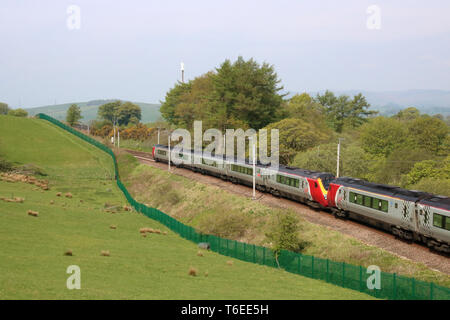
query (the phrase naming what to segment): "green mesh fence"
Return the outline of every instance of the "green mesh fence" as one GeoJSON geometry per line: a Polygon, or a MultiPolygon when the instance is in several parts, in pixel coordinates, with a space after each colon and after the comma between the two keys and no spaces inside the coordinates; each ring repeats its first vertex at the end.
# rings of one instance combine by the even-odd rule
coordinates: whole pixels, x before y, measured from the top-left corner
{"type": "MultiPolygon", "coordinates": [[[[450,289],[430,283],[388,273],[381,272],[381,282],[380,289],[368,289],[367,280],[373,273],[367,273],[366,268],[329,260],[283,250],[279,255],[278,262],[280,267],[289,272],[324,281],[338,286],[360,291],[379,298],[397,300],[413,299],[422,300],[450,300],[450,289]]],[[[86,141],[111,155],[114,162],[115,175],[118,187],[122,191],[130,205],[138,212],[161,223],[185,239],[195,242],[208,242],[212,251],[241,260],[271,267],[279,267],[271,249],[200,233],[193,228],[184,224],[155,208],[151,208],[134,200],[120,180],[116,157],[111,149],[94,139],[53,118],[41,113],[36,117],[46,120],[86,141]]]]}

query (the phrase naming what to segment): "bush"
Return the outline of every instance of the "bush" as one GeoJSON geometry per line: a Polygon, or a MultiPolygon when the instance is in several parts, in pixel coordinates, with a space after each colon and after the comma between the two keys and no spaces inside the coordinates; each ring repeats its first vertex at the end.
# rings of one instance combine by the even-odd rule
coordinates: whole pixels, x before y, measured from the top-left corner
{"type": "Polygon", "coordinates": [[[418,183],[409,186],[410,189],[423,191],[438,195],[441,195],[450,197],[450,179],[441,179],[427,178],[423,178],[418,183]]]}
{"type": "Polygon", "coordinates": [[[19,108],[17,109],[9,110],[8,113],[8,115],[12,116],[21,117],[26,117],[28,116],[28,112],[26,110],[19,108]]]}
{"type": "Polygon", "coordinates": [[[230,212],[225,209],[221,209],[221,211],[214,214],[210,214],[199,223],[199,228],[203,233],[210,234],[223,238],[236,239],[240,238],[244,236],[247,230],[250,225],[251,219],[239,212],[230,212]]]}
{"type": "Polygon", "coordinates": [[[272,243],[272,250],[274,251],[275,257],[278,264],[278,257],[282,249],[283,250],[287,250],[295,252],[300,252],[304,250],[306,246],[306,242],[300,240],[298,235],[300,230],[298,217],[292,212],[285,213],[278,213],[275,217],[270,231],[266,233],[266,237],[268,241],[272,243]]]}
{"type": "Polygon", "coordinates": [[[12,170],[14,166],[13,165],[13,164],[6,160],[0,158],[0,172],[7,172],[12,170]]]}

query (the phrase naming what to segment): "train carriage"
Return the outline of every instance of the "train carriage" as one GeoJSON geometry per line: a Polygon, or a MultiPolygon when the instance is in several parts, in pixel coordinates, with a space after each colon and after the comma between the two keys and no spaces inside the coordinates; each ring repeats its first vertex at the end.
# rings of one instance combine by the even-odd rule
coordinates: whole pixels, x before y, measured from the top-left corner
{"type": "Polygon", "coordinates": [[[422,237],[422,241],[430,247],[439,251],[450,253],[450,198],[442,196],[431,196],[431,197],[423,199],[419,202],[416,209],[417,223],[417,227],[422,237]]]}

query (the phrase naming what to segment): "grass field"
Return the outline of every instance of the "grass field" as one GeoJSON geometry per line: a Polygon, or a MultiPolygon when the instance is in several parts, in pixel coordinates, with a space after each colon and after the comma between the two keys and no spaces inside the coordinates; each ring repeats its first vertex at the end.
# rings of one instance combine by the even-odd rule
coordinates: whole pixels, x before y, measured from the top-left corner
{"type": "MultiPolygon", "coordinates": [[[[129,154],[121,153],[118,157],[122,180],[136,200],[157,208],[173,216],[179,220],[206,233],[210,233],[227,238],[270,247],[265,235],[273,221],[275,214],[282,209],[272,208],[244,196],[233,194],[218,187],[204,184],[175,174],[171,174],[164,170],[141,164],[129,154]]],[[[385,272],[395,273],[426,281],[434,282],[440,285],[450,287],[450,278],[447,274],[430,269],[426,265],[401,258],[382,249],[365,244],[358,240],[323,226],[311,223],[300,217],[300,229],[299,237],[307,244],[303,253],[326,259],[367,267],[371,265],[377,265],[385,272]]]]}
{"type": "Polygon", "coordinates": [[[161,225],[137,213],[120,210],[107,213],[105,207],[125,205],[125,200],[111,178],[112,161],[106,154],[42,120],[15,118],[0,115],[0,156],[19,165],[32,164],[48,176],[37,178],[49,180],[50,191],[43,191],[30,184],[0,181],[0,197],[25,197],[24,203],[0,202],[0,299],[370,299],[367,295],[275,269],[243,262],[210,252],[203,252],[203,256],[198,256],[196,245],[180,238],[161,225]],[[71,265],[78,265],[81,270],[81,290],[70,290],[66,289],[67,269],[71,265]],[[151,234],[144,238],[138,231],[142,226],[168,231],[167,235],[151,234]],[[69,192],[73,194],[73,198],[57,197],[57,192],[69,192]],[[39,217],[27,216],[27,210],[39,211],[39,217]],[[197,269],[197,276],[188,276],[188,270],[192,267],[197,269]],[[111,252],[109,257],[101,256],[102,249],[111,252]],[[73,250],[73,256],[65,256],[64,251],[73,250]],[[226,264],[230,259],[234,265],[226,264]],[[118,228],[111,229],[111,224],[118,228]]]}

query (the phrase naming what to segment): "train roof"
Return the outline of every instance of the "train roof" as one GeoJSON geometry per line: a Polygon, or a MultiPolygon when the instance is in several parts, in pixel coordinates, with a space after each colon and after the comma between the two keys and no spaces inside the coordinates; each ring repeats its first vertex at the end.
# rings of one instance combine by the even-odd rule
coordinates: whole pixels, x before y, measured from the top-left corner
{"type": "Polygon", "coordinates": [[[423,199],[432,197],[433,195],[429,193],[415,190],[409,190],[401,188],[397,186],[393,186],[384,184],[373,183],[360,179],[348,177],[342,177],[335,179],[334,183],[340,184],[342,185],[356,188],[367,191],[400,198],[415,201],[423,199]]]}
{"type": "MultiPolygon", "coordinates": [[[[315,179],[322,178],[334,178],[333,174],[325,172],[313,171],[299,168],[290,166],[279,165],[278,172],[296,175],[315,179]]],[[[234,158],[234,162],[249,165],[253,164],[248,158],[244,159],[234,158]]],[[[266,168],[270,166],[268,164],[264,164],[257,160],[256,166],[262,168],[266,168]]],[[[160,147],[166,149],[168,148],[168,146],[159,144],[154,147],[160,147]]],[[[223,154],[223,160],[226,160],[226,156],[223,154]]],[[[220,158],[214,154],[213,157],[220,158]]],[[[192,149],[190,153],[195,153],[192,149]]]]}
{"type": "Polygon", "coordinates": [[[450,198],[445,196],[436,195],[432,195],[431,197],[421,200],[420,203],[423,204],[444,209],[448,211],[450,211],[450,198]]]}

